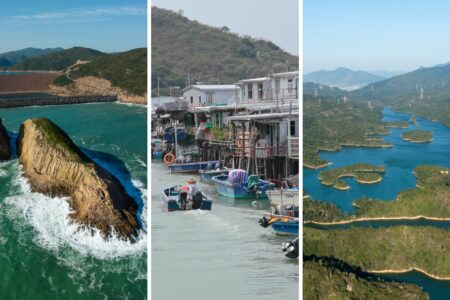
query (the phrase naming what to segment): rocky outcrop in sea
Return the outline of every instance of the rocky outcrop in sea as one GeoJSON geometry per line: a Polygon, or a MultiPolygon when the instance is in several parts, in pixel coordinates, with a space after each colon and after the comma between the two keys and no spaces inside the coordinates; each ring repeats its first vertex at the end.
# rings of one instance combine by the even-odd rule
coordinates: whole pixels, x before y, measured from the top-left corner
{"type": "Polygon", "coordinates": [[[10,144],[9,143],[10,139],[7,132],[6,128],[3,126],[2,121],[0,118],[0,161],[2,160],[6,160],[10,158],[11,154],[10,144]]]}
{"type": "Polygon", "coordinates": [[[42,118],[40,119],[28,119],[21,126],[17,143],[19,161],[22,165],[24,174],[27,177],[33,191],[42,193],[51,196],[69,197],[70,204],[74,212],[70,215],[75,221],[90,228],[95,228],[101,231],[105,237],[110,236],[113,232],[122,238],[128,238],[132,240],[137,234],[139,226],[136,214],[138,208],[134,199],[127,194],[123,186],[114,176],[90,159],[77,147],[66,133],[48,119],[42,118]]]}

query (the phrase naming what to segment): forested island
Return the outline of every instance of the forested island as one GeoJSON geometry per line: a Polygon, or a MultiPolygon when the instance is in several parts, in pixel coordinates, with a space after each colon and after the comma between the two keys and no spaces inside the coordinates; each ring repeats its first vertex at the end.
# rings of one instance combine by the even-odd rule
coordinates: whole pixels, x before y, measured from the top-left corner
{"type": "Polygon", "coordinates": [[[396,200],[390,201],[369,199],[365,198],[354,201],[355,210],[354,214],[350,215],[344,213],[333,204],[309,199],[304,199],[304,209],[303,214],[304,222],[311,222],[327,224],[340,223],[347,223],[357,221],[377,219],[412,219],[423,218],[443,220],[450,220],[450,198],[447,196],[450,195],[450,169],[436,166],[418,166],[414,172],[417,179],[417,188],[408,190],[401,192],[396,200]]]}
{"type": "Polygon", "coordinates": [[[303,295],[304,299],[419,299],[428,299],[428,295],[418,286],[411,284],[383,281],[376,277],[361,271],[358,267],[355,267],[339,260],[327,257],[318,258],[314,257],[304,257],[303,270],[303,295]]]}
{"type": "Polygon", "coordinates": [[[419,130],[410,130],[412,131],[408,131],[402,132],[402,139],[408,141],[416,143],[426,143],[431,141],[433,137],[432,133],[431,131],[419,130]]]}
{"type": "Polygon", "coordinates": [[[332,186],[337,189],[341,190],[350,189],[349,185],[344,181],[340,178],[347,177],[354,177],[357,182],[365,184],[371,184],[376,183],[382,180],[381,174],[385,172],[385,168],[382,166],[375,166],[368,164],[363,163],[360,163],[342,167],[330,169],[319,174],[319,179],[322,184],[332,186]]]}
{"type": "Polygon", "coordinates": [[[304,95],[304,120],[303,124],[304,132],[304,166],[310,168],[319,168],[328,165],[328,162],[320,158],[319,151],[338,151],[344,146],[371,147],[392,147],[391,143],[386,143],[383,139],[370,136],[376,134],[385,134],[390,133],[380,120],[382,115],[381,106],[370,108],[365,102],[359,102],[339,101],[335,98],[327,97],[317,97],[309,95],[304,95]]]}
{"type": "Polygon", "coordinates": [[[450,237],[447,230],[430,227],[392,226],[393,227],[370,228],[357,227],[343,230],[323,230],[304,227],[303,252],[305,256],[315,255],[321,257],[332,257],[346,262],[352,265],[361,267],[363,271],[376,273],[403,272],[414,270],[424,273],[433,278],[450,279],[450,256],[448,256],[450,237]]]}

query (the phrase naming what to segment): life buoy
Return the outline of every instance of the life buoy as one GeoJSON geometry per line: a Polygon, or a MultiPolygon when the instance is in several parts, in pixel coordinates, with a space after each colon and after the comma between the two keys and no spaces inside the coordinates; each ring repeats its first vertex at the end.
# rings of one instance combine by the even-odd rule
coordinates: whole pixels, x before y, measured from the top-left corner
{"type": "Polygon", "coordinates": [[[168,164],[172,164],[174,163],[176,158],[175,159],[175,155],[171,152],[170,152],[166,154],[163,159],[164,163],[168,164]]]}

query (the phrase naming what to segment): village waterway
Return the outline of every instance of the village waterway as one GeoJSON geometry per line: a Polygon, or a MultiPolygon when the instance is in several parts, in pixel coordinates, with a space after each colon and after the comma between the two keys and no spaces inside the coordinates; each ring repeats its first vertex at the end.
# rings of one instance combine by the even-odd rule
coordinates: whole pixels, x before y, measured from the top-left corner
{"type": "Polygon", "coordinates": [[[70,208],[66,199],[48,197],[31,191],[26,179],[21,175],[21,169],[16,156],[10,161],[0,163],[0,299],[145,299],[147,294],[147,208],[147,175],[146,130],[147,108],[142,106],[128,105],[116,103],[96,103],[90,104],[32,107],[0,110],[0,116],[11,137],[15,138],[22,122],[28,118],[47,117],[63,129],[85,153],[117,177],[138,203],[140,210],[139,214],[143,229],[136,244],[114,238],[105,241],[99,234],[94,235],[69,222],[70,208]]]}
{"type": "MultiPolygon", "coordinates": [[[[340,152],[320,152],[321,157],[332,164],[319,170],[304,169],[303,178],[305,191],[314,199],[333,203],[346,212],[352,213],[354,209],[352,202],[363,197],[374,198],[387,201],[395,200],[399,193],[407,189],[412,189],[416,187],[416,181],[413,171],[417,165],[437,165],[445,167],[450,167],[449,151],[450,147],[450,128],[441,124],[418,116],[415,124],[409,124],[409,129],[390,128],[391,134],[382,136],[386,142],[392,143],[393,148],[376,148],[344,147],[340,152]],[[374,184],[359,184],[353,179],[348,178],[344,179],[351,188],[347,190],[338,190],[332,187],[322,185],[318,179],[319,173],[328,169],[348,165],[355,163],[367,163],[385,167],[386,171],[381,182],[374,184]],[[415,129],[428,130],[434,134],[432,142],[423,144],[411,143],[401,139],[402,131],[415,129]]],[[[384,274],[379,276],[383,279],[414,283],[422,287],[430,296],[432,300],[446,300],[450,294],[450,280],[436,280],[415,271],[405,273],[399,274],[384,274]]],[[[450,235],[450,222],[434,221],[420,219],[411,221],[405,220],[369,221],[338,225],[316,225],[310,224],[304,225],[322,229],[343,229],[353,227],[381,227],[401,225],[416,226],[432,226],[448,230],[450,235]]],[[[383,121],[401,121],[408,122],[410,115],[395,112],[386,107],[383,112],[383,121]]]]}
{"type": "Polygon", "coordinates": [[[178,184],[186,184],[187,179],[194,176],[198,180],[198,176],[190,175],[169,174],[168,168],[160,162],[153,161],[151,182],[152,198],[152,299],[178,299],[181,295],[182,299],[237,299],[298,299],[299,266],[298,261],[286,258],[281,250],[281,244],[290,240],[292,237],[277,236],[268,228],[262,228],[257,221],[269,207],[268,201],[251,204],[252,200],[232,200],[217,194],[214,185],[198,183],[199,187],[214,201],[211,211],[166,212],[161,196],[163,188],[178,184]]]}

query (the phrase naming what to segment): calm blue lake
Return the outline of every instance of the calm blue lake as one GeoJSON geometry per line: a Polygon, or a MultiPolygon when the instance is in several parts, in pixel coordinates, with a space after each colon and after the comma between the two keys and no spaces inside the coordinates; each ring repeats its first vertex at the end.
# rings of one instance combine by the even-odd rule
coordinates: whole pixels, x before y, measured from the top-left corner
{"type": "MultiPolygon", "coordinates": [[[[349,212],[353,211],[352,201],[365,196],[385,200],[394,200],[402,190],[415,188],[416,180],[413,172],[416,166],[427,164],[450,167],[449,151],[450,147],[450,128],[438,123],[430,121],[424,118],[417,117],[416,125],[409,124],[409,129],[390,128],[391,134],[382,136],[386,141],[393,144],[393,148],[376,148],[344,147],[342,151],[336,152],[321,152],[321,157],[333,164],[318,170],[304,169],[304,189],[313,199],[331,202],[335,204],[343,210],[349,212]],[[318,179],[320,172],[333,168],[348,165],[354,163],[366,163],[385,166],[386,170],[382,181],[376,184],[368,185],[360,184],[351,178],[344,179],[349,185],[351,189],[343,191],[321,184],[318,179]],[[433,142],[420,144],[401,140],[402,131],[414,129],[428,130],[433,132],[433,142]]],[[[383,121],[409,121],[409,115],[395,112],[386,108],[384,112],[383,121]]]]}
{"type": "MultiPolygon", "coordinates": [[[[417,121],[415,125],[409,124],[409,129],[391,128],[391,134],[381,136],[388,142],[393,144],[393,148],[368,148],[344,147],[340,152],[321,152],[321,157],[333,164],[318,170],[304,169],[304,189],[310,195],[312,199],[331,202],[335,204],[344,211],[353,212],[352,201],[364,196],[389,201],[394,200],[402,190],[415,188],[416,182],[413,172],[416,166],[426,164],[450,167],[449,151],[450,147],[450,128],[441,124],[417,116],[417,121]],[[381,182],[371,185],[358,184],[354,179],[348,178],[344,179],[349,185],[351,189],[343,191],[321,184],[318,179],[319,173],[328,169],[348,165],[355,163],[367,163],[386,166],[386,171],[381,182]],[[433,141],[425,144],[410,143],[401,139],[401,132],[414,129],[428,130],[433,132],[433,141]]],[[[449,299],[450,291],[450,281],[435,280],[415,271],[402,274],[388,274],[380,276],[386,280],[392,280],[411,283],[421,286],[430,296],[432,300],[440,300],[449,299]]],[[[371,221],[332,226],[310,226],[315,228],[327,229],[346,228],[358,226],[363,227],[380,227],[400,225],[421,226],[433,226],[450,230],[450,222],[436,222],[424,220],[406,221],[401,221],[371,221]]],[[[385,107],[383,121],[403,121],[408,122],[410,115],[395,112],[385,107]]]]}

